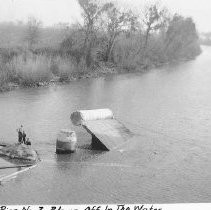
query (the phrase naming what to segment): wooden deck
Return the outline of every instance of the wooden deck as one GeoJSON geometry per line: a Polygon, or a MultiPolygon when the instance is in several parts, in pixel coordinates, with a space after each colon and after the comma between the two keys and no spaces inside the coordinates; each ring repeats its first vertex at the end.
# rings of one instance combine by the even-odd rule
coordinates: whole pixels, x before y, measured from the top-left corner
{"type": "Polygon", "coordinates": [[[107,119],[103,120],[100,120],[86,121],[83,125],[84,128],[91,134],[94,139],[98,139],[108,150],[112,150],[116,148],[120,145],[124,143],[134,136],[134,134],[122,124],[122,123],[115,119],[107,119]]]}

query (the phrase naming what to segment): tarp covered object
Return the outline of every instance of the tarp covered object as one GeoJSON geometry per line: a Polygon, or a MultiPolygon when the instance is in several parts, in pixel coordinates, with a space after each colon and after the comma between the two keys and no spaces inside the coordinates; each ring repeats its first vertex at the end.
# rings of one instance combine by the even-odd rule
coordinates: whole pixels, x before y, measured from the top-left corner
{"type": "Polygon", "coordinates": [[[74,112],[71,114],[70,118],[73,124],[74,125],[78,126],[79,125],[83,125],[84,122],[98,120],[113,119],[114,117],[113,112],[109,109],[97,109],[93,110],[82,110],[74,112]]]}

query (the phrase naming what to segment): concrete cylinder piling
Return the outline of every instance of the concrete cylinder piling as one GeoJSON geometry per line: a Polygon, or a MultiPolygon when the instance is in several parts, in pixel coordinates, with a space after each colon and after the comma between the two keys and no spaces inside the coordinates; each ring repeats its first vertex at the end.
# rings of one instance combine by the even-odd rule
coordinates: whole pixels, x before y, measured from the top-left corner
{"type": "Polygon", "coordinates": [[[61,129],[57,136],[56,147],[56,153],[59,154],[72,153],[76,151],[76,147],[77,139],[75,132],[71,130],[65,129],[61,129]]]}
{"type": "Polygon", "coordinates": [[[97,109],[93,110],[84,110],[76,111],[71,114],[70,118],[73,124],[73,125],[77,126],[82,125],[86,122],[89,121],[101,120],[112,119],[114,118],[113,112],[109,109],[97,109]]]}

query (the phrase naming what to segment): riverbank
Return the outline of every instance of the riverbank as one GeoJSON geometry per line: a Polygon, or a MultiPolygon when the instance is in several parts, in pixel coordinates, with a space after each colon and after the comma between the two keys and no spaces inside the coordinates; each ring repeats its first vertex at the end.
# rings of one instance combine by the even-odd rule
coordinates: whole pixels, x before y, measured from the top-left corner
{"type": "Polygon", "coordinates": [[[102,77],[109,74],[116,74],[125,72],[127,71],[123,71],[116,67],[108,67],[104,66],[103,68],[99,68],[92,71],[74,72],[73,72],[68,75],[62,75],[60,76],[56,75],[52,75],[51,79],[44,81],[36,81],[30,84],[27,84],[27,85],[16,82],[8,82],[1,85],[0,86],[0,92],[11,91],[20,88],[34,88],[38,87],[55,85],[60,84],[65,84],[73,81],[82,79],[91,78],[102,77]]]}
{"type": "Polygon", "coordinates": [[[111,64],[102,64],[96,68],[92,69],[93,70],[77,71],[79,72],[75,71],[69,73],[59,74],[52,74],[50,78],[45,81],[34,81],[30,83],[22,83],[18,81],[10,81],[0,85],[0,92],[12,91],[13,90],[21,88],[33,88],[50,86],[54,85],[58,85],[67,84],[73,81],[84,79],[92,78],[105,77],[106,75],[115,74],[135,73],[139,72],[144,73],[151,70],[155,68],[159,68],[172,64],[176,64],[186,62],[194,59],[196,58],[191,58],[185,59],[186,58],[182,59],[175,60],[171,62],[160,63],[144,65],[142,67],[138,68],[130,68],[132,69],[116,66],[110,63],[111,64]]]}

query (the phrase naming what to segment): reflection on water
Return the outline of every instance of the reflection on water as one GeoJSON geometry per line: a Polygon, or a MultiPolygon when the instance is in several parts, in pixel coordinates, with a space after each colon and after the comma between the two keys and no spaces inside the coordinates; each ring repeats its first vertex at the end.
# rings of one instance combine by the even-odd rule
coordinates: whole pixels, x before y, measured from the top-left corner
{"type": "Polygon", "coordinates": [[[65,85],[33,89],[18,90],[6,93],[0,94],[0,126],[1,132],[0,137],[9,142],[17,141],[16,129],[20,124],[24,125],[27,135],[31,138],[33,146],[38,150],[42,161],[36,168],[26,173],[15,180],[0,188],[0,201],[13,204],[34,203],[62,203],[67,204],[71,203],[134,202],[208,202],[211,195],[210,165],[211,132],[209,128],[211,124],[211,73],[210,69],[211,63],[211,48],[204,47],[204,53],[195,60],[150,71],[149,73],[139,74],[114,75],[103,78],[82,80],[65,85]],[[69,117],[72,112],[79,109],[95,109],[98,108],[110,108],[118,118],[131,129],[139,133],[139,137],[128,142],[117,151],[105,152],[90,150],[91,136],[81,129],[72,126],[69,117]],[[64,128],[70,128],[76,131],[79,145],[77,153],[69,155],[55,155],[55,149],[56,135],[59,130],[64,128]]]}

